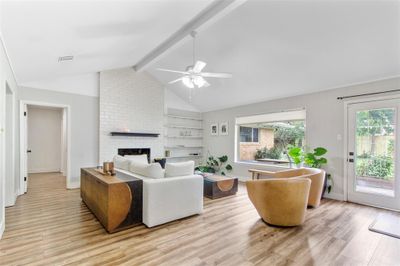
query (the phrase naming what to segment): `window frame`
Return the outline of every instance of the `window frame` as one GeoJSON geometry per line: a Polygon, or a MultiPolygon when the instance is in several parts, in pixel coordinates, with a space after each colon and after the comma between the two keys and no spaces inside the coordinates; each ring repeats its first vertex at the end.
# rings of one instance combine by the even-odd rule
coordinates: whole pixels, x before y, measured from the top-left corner
{"type": "Polygon", "coordinates": [[[240,160],[240,144],[243,143],[253,144],[260,143],[260,132],[258,132],[258,142],[241,142],[240,135],[240,126],[246,127],[246,123],[247,124],[255,123],[255,120],[260,123],[267,122],[278,122],[287,121],[304,120],[304,124],[305,128],[304,133],[304,143],[308,143],[307,132],[307,117],[305,108],[299,108],[301,109],[273,112],[267,113],[235,118],[234,158],[234,162],[238,164],[247,165],[251,166],[254,165],[271,167],[276,168],[290,168],[290,166],[284,165],[275,164],[266,162],[250,161],[244,160],[240,160]],[[244,122],[247,118],[250,119],[248,123],[244,122]],[[280,119],[279,119],[281,115],[283,117],[280,119]],[[257,121],[260,117],[260,121],[257,121]]]}
{"type": "Polygon", "coordinates": [[[251,128],[251,141],[242,141],[241,139],[241,133],[240,135],[239,137],[240,139],[240,143],[251,144],[259,144],[259,128],[258,128],[243,126],[239,126],[239,132],[240,134],[240,129],[241,127],[244,128],[251,128]],[[257,141],[254,141],[254,130],[257,129],[257,141]]]}

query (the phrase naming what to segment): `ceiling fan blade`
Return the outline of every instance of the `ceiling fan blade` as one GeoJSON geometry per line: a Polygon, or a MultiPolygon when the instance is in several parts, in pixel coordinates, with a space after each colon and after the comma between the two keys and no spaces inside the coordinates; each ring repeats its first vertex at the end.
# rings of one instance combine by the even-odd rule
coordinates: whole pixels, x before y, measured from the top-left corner
{"type": "Polygon", "coordinates": [[[203,80],[205,81],[203,87],[209,87],[210,86],[210,82],[209,84],[205,79],[203,80]]]}
{"type": "Polygon", "coordinates": [[[170,72],[184,74],[190,74],[189,72],[181,71],[166,69],[161,68],[157,68],[157,70],[161,71],[170,72]]]}
{"type": "Polygon", "coordinates": [[[168,82],[168,84],[172,84],[182,80],[182,76],[181,78],[179,78],[175,80],[168,82]]]}
{"type": "Polygon", "coordinates": [[[232,74],[230,73],[214,73],[204,72],[199,74],[204,77],[219,78],[232,78],[232,74]]]}
{"type": "Polygon", "coordinates": [[[193,67],[193,72],[196,73],[200,73],[202,70],[206,65],[206,63],[202,61],[196,61],[195,65],[193,67]]]}

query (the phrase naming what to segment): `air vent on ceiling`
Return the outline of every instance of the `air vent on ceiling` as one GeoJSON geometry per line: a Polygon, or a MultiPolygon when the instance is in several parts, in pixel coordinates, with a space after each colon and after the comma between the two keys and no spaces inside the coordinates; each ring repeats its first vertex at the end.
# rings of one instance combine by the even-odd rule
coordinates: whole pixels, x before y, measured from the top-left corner
{"type": "Polygon", "coordinates": [[[68,61],[72,61],[74,57],[71,55],[69,56],[62,56],[58,58],[58,62],[68,61]]]}

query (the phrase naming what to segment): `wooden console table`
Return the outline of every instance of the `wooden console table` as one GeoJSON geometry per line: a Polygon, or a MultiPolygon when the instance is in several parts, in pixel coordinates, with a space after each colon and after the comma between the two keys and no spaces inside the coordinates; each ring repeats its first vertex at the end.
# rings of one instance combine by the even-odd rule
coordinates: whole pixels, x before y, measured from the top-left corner
{"type": "Polygon", "coordinates": [[[122,230],[142,222],[142,193],[143,181],[128,175],[122,173],[118,173],[114,176],[103,175],[95,170],[95,168],[81,168],[81,197],[84,202],[108,232],[111,233],[122,230]]]}
{"type": "Polygon", "coordinates": [[[247,170],[252,174],[252,180],[259,179],[261,175],[272,175],[276,173],[274,172],[269,171],[265,170],[251,169],[247,170]]]}

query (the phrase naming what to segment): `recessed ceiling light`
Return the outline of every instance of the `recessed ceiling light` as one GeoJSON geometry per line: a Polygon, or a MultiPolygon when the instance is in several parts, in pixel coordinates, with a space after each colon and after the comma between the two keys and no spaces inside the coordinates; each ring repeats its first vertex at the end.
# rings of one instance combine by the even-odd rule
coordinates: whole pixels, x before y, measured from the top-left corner
{"type": "Polygon", "coordinates": [[[58,58],[58,62],[68,61],[72,61],[74,57],[71,55],[67,56],[62,56],[58,58]]]}

